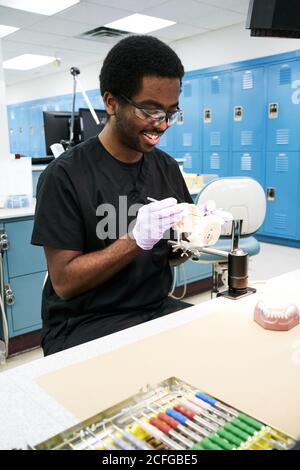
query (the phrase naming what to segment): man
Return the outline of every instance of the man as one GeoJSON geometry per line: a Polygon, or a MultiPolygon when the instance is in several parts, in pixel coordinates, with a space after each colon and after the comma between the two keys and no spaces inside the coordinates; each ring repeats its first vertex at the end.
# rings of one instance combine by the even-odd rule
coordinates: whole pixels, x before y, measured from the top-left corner
{"type": "Polygon", "coordinates": [[[147,36],[133,36],[120,41],[107,55],[100,74],[100,87],[109,120],[100,134],[69,150],[50,164],[40,177],[38,185],[36,215],[31,243],[44,246],[49,274],[43,293],[42,308],[43,327],[42,344],[45,356],[53,353],[158,317],[190,305],[168,297],[172,281],[169,260],[171,253],[166,237],[171,226],[183,218],[182,202],[192,202],[178,166],[174,159],[155,148],[161,136],[178,116],[180,90],[184,69],[175,52],[156,38],[147,36]],[[148,197],[157,201],[149,202],[148,197]]]}

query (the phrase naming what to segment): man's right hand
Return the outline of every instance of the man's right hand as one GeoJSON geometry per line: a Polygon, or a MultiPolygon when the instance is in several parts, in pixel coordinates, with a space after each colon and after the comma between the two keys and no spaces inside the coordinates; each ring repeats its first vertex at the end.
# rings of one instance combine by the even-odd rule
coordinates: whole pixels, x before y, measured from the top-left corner
{"type": "Polygon", "coordinates": [[[167,198],[165,199],[147,204],[140,208],[138,212],[136,224],[132,232],[132,234],[138,246],[144,250],[151,250],[155,244],[159,242],[163,237],[164,233],[168,230],[175,224],[183,219],[185,212],[184,207],[178,204],[175,198],[167,198]]]}

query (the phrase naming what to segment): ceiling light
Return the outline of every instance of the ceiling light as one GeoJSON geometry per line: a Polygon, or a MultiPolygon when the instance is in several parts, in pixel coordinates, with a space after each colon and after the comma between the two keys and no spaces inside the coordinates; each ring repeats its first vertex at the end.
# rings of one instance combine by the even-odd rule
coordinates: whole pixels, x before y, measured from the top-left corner
{"type": "Polygon", "coordinates": [[[50,63],[58,59],[55,57],[39,55],[29,54],[24,54],[19,56],[18,56],[3,62],[3,68],[5,69],[24,70],[28,70],[42,66],[50,63]]]}
{"type": "Polygon", "coordinates": [[[19,28],[14,27],[10,26],[2,25],[0,23],[0,38],[4,37],[18,30],[19,28]]]}
{"type": "Polygon", "coordinates": [[[81,0],[20,0],[0,0],[0,5],[12,8],[26,11],[46,15],[52,15],[78,3],[81,0]]]}
{"type": "Polygon", "coordinates": [[[105,25],[107,27],[121,30],[134,33],[144,34],[158,30],[175,24],[175,22],[159,18],[146,15],[138,14],[134,14],[115,21],[114,21],[105,25]]]}

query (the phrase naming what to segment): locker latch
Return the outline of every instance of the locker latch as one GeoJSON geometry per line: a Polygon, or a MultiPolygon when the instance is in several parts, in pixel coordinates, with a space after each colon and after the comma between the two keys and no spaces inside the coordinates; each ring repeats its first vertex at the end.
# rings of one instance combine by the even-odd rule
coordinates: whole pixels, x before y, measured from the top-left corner
{"type": "Polygon", "coordinates": [[[9,248],[9,242],[8,237],[5,231],[4,230],[0,230],[0,253],[8,250],[9,248]]]}
{"type": "Polygon", "coordinates": [[[5,287],[5,301],[8,306],[10,306],[14,305],[15,301],[15,296],[11,287],[8,283],[5,287]]]}
{"type": "Polygon", "coordinates": [[[279,107],[278,103],[270,103],[269,106],[269,117],[270,119],[274,119],[278,118],[279,112],[279,107]]]}
{"type": "Polygon", "coordinates": [[[204,109],[204,123],[211,123],[212,121],[212,110],[210,109],[204,109]]]}
{"type": "Polygon", "coordinates": [[[269,188],[267,188],[267,200],[270,201],[275,201],[275,188],[271,187],[269,188]]]}
{"type": "Polygon", "coordinates": [[[234,120],[237,121],[242,121],[243,119],[243,107],[241,106],[235,106],[234,109],[234,120]]]}

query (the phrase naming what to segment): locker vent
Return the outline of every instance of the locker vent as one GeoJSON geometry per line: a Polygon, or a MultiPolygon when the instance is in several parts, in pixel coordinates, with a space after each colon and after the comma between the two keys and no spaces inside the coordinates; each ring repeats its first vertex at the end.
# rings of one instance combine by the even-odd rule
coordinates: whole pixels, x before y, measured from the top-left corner
{"type": "Polygon", "coordinates": [[[289,129],[277,129],[276,134],[276,144],[281,145],[288,145],[289,143],[289,129]]]}
{"type": "Polygon", "coordinates": [[[250,154],[243,154],[241,158],[240,166],[240,170],[243,171],[251,171],[252,169],[252,158],[250,154]]]}
{"type": "Polygon", "coordinates": [[[279,84],[282,85],[287,85],[291,84],[292,79],[291,74],[291,68],[289,67],[282,67],[280,70],[279,84]]]}
{"type": "Polygon", "coordinates": [[[220,155],[216,153],[215,153],[210,156],[210,169],[215,170],[220,170],[220,155]]]}
{"type": "Polygon", "coordinates": [[[186,147],[191,147],[192,145],[192,133],[184,133],[183,136],[183,146],[186,147]]]}
{"type": "Polygon", "coordinates": [[[192,155],[190,154],[185,154],[184,157],[184,168],[187,169],[191,169],[192,167],[192,155]]]}
{"type": "Polygon", "coordinates": [[[253,145],[253,131],[242,131],[241,134],[241,144],[242,146],[246,146],[253,145]]]}
{"type": "Polygon", "coordinates": [[[210,135],[210,145],[213,146],[220,146],[221,144],[221,133],[219,132],[211,132],[210,135]]]}
{"type": "Polygon", "coordinates": [[[283,230],[288,228],[287,225],[287,218],[286,214],[275,213],[274,216],[274,228],[277,229],[283,230]]]}
{"type": "Polygon", "coordinates": [[[288,172],[289,170],[289,160],[287,155],[285,154],[279,154],[277,155],[276,156],[276,171],[279,172],[288,172]]]}
{"type": "Polygon", "coordinates": [[[186,83],[188,84],[184,84],[183,88],[183,92],[185,98],[193,96],[192,95],[192,87],[191,83],[186,83]]]}
{"type": "Polygon", "coordinates": [[[243,74],[243,82],[242,89],[252,89],[253,87],[253,75],[251,71],[248,71],[243,74]]]}
{"type": "Polygon", "coordinates": [[[220,78],[218,77],[214,77],[211,81],[211,93],[214,94],[220,94],[221,82],[220,78]]]}

